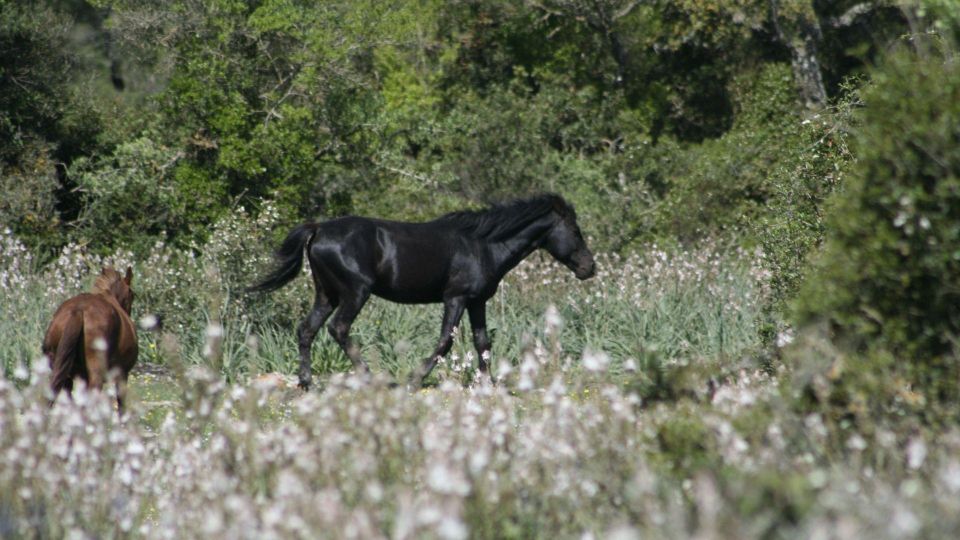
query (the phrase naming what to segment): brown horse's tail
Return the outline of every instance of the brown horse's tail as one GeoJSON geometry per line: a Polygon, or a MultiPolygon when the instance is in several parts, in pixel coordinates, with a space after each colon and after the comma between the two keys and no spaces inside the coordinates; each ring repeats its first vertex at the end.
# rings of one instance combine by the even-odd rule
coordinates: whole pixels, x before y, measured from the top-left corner
{"type": "Polygon", "coordinates": [[[84,345],[84,327],[83,322],[84,318],[82,310],[75,310],[70,313],[69,319],[63,328],[52,362],[52,372],[51,387],[55,393],[66,387],[73,377],[82,361],[81,356],[84,345]]]}

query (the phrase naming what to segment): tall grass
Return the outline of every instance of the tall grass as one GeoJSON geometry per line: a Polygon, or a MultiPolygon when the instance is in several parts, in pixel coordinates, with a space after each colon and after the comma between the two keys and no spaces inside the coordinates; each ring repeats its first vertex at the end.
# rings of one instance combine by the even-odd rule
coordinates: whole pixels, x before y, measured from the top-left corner
{"type": "MultiPolygon", "coordinates": [[[[654,246],[630,258],[599,254],[597,278],[582,282],[544,255],[536,254],[510,274],[488,306],[488,323],[493,342],[493,362],[518,366],[524,351],[545,341],[543,317],[549,306],[554,306],[563,322],[555,341],[562,344],[564,361],[575,365],[587,351],[609,354],[616,372],[626,363],[636,365],[685,364],[741,355],[757,344],[757,324],[765,294],[765,279],[759,255],[707,245],[696,251],[665,251],[654,246]]],[[[313,287],[306,276],[270,296],[242,292],[270,262],[270,209],[253,222],[240,210],[217,225],[208,245],[182,251],[158,243],[144,261],[125,252],[106,258],[94,256],[75,246],[68,246],[54,264],[42,269],[21,263],[29,256],[9,233],[4,241],[10,244],[2,270],[16,283],[0,301],[0,310],[17,315],[0,323],[4,338],[0,353],[6,374],[16,363],[27,364],[37,356],[46,319],[60,301],[87,288],[101,264],[134,265],[135,316],[156,315],[161,322],[158,332],[142,334],[141,360],[162,363],[159,345],[164,336],[175,336],[185,362],[204,365],[204,329],[212,323],[223,327],[222,355],[216,368],[230,380],[266,372],[296,373],[298,363],[294,329],[308,310],[313,287]]],[[[403,378],[432,351],[439,336],[441,306],[404,306],[374,298],[367,304],[351,330],[374,370],[403,378]]],[[[453,350],[437,372],[439,378],[471,379],[476,358],[467,321],[463,322],[453,350]]],[[[334,341],[322,331],[313,346],[313,370],[320,375],[344,371],[351,365],[334,341]]]]}

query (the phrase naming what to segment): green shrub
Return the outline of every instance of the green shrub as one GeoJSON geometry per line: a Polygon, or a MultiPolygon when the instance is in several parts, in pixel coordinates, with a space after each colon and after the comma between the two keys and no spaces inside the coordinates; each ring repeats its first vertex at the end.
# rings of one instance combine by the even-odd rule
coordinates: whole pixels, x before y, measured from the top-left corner
{"type": "Polygon", "coordinates": [[[687,475],[700,469],[711,465],[711,460],[716,459],[716,450],[712,445],[713,441],[709,428],[700,417],[695,414],[689,408],[683,409],[678,408],[677,413],[659,425],[656,432],[656,438],[663,460],[670,465],[679,476],[687,475]]]}
{"type": "MultiPolygon", "coordinates": [[[[898,52],[874,73],[872,82],[863,92],[864,105],[855,142],[858,159],[845,189],[837,195],[829,211],[827,241],[809,280],[804,285],[795,304],[794,319],[808,333],[815,328],[838,348],[837,359],[816,370],[806,383],[807,407],[824,410],[827,417],[861,423],[873,416],[919,418],[928,423],[956,416],[960,377],[956,338],[960,332],[960,178],[960,64],[935,55],[898,52]]],[[[814,350],[805,356],[822,356],[814,350]]]]}
{"type": "MultiPolygon", "coordinates": [[[[9,166],[15,169],[14,175],[30,183],[25,174],[36,171],[37,176],[48,176],[51,160],[57,164],[70,163],[75,157],[99,150],[103,128],[103,117],[83,80],[84,60],[74,35],[74,21],[61,2],[5,2],[0,2],[0,74],[0,167],[9,166]]],[[[58,203],[63,207],[69,207],[72,200],[65,193],[58,203]]],[[[3,171],[4,176],[11,171],[3,171]]]]}
{"type": "Polygon", "coordinates": [[[120,245],[133,247],[142,252],[165,232],[174,233],[185,229],[185,206],[189,204],[183,194],[179,193],[169,173],[177,159],[177,154],[145,137],[118,146],[112,155],[104,158],[81,158],[75,161],[70,172],[82,195],[83,209],[79,221],[79,236],[103,252],[120,245]]]}
{"type": "Polygon", "coordinates": [[[0,50],[4,51],[0,58],[0,149],[0,161],[16,163],[21,151],[33,140],[63,135],[60,122],[69,104],[67,86],[76,59],[70,50],[68,41],[69,19],[48,6],[30,6],[21,2],[1,2],[0,7],[0,50]]]}
{"type": "Polygon", "coordinates": [[[793,289],[807,252],[823,236],[819,214],[823,201],[835,186],[849,156],[842,133],[836,127],[846,119],[844,107],[836,114],[825,113],[806,120],[799,114],[789,67],[782,64],[769,64],[743,73],[731,83],[738,115],[731,130],[720,137],[697,145],[669,147],[659,156],[655,179],[663,200],[657,205],[652,225],[654,233],[660,236],[672,236],[687,241],[713,235],[734,235],[759,244],[772,259],[775,289],[779,298],[793,289]]]}
{"type": "Polygon", "coordinates": [[[960,64],[935,57],[921,58],[901,52],[875,73],[873,82],[864,92],[865,107],[856,141],[858,160],[853,176],[831,209],[829,241],[819,262],[816,276],[807,283],[797,304],[797,319],[801,324],[825,318],[840,338],[858,347],[874,341],[908,358],[923,361],[952,351],[960,325],[960,179],[960,64]]]}
{"type": "Polygon", "coordinates": [[[829,196],[841,185],[854,157],[848,147],[848,131],[858,97],[854,91],[840,99],[836,106],[808,119],[792,118],[788,143],[781,151],[782,155],[772,165],[767,182],[768,198],[761,214],[746,225],[751,236],[763,250],[767,268],[771,271],[772,308],[779,312],[788,300],[794,297],[810,267],[809,257],[822,243],[826,230],[824,209],[829,196]]]}
{"type": "Polygon", "coordinates": [[[0,159],[0,193],[4,193],[0,200],[0,223],[13,228],[18,235],[32,245],[36,245],[46,241],[52,243],[57,241],[56,235],[59,217],[56,207],[55,194],[60,185],[56,175],[56,165],[48,143],[33,143],[21,149],[17,165],[6,164],[0,159]]]}
{"type": "Polygon", "coordinates": [[[781,161],[796,137],[800,120],[797,115],[788,66],[772,64],[760,70],[743,74],[735,85],[740,87],[741,102],[737,106],[744,112],[731,129],[720,137],[685,147],[664,156],[661,166],[667,182],[663,204],[658,206],[656,227],[659,233],[688,241],[719,233],[740,231],[749,220],[757,215],[769,197],[768,172],[772,165],[781,161]]]}

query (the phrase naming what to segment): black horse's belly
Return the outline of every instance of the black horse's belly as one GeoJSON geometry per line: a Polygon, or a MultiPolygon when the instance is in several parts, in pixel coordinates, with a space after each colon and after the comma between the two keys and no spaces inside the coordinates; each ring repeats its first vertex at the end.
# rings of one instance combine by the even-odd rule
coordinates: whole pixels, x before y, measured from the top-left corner
{"type": "Polygon", "coordinates": [[[405,304],[416,304],[437,303],[443,301],[442,292],[438,290],[418,290],[409,288],[405,289],[395,289],[379,287],[372,287],[372,293],[377,296],[393,302],[405,304]]]}
{"type": "Polygon", "coordinates": [[[393,225],[393,227],[382,226],[377,229],[374,256],[375,263],[372,269],[374,276],[371,292],[375,295],[397,303],[416,304],[442,302],[448,284],[451,259],[455,251],[448,236],[444,234],[425,234],[422,227],[393,225]]]}

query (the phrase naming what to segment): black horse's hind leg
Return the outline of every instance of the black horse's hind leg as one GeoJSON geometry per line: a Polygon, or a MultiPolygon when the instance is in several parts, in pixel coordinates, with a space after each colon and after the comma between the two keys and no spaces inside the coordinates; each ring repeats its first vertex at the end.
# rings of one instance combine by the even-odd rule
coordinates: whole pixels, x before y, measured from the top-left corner
{"type": "Polygon", "coordinates": [[[369,372],[369,367],[361,356],[359,348],[351,339],[349,333],[353,322],[368,299],[370,294],[368,289],[354,290],[350,297],[342,296],[340,300],[340,306],[328,326],[329,333],[341,347],[350,359],[358,372],[369,372]]]}
{"type": "Polygon", "coordinates": [[[299,369],[299,387],[304,390],[308,390],[311,384],[312,375],[311,370],[311,347],[317,333],[336,306],[336,302],[329,298],[320,287],[319,283],[315,283],[316,289],[316,296],[314,305],[311,311],[298,327],[297,332],[300,362],[299,369]]]}
{"type": "Polygon", "coordinates": [[[454,337],[453,332],[460,322],[465,306],[465,300],[462,298],[458,297],[444,301],[444,312],[440,340],[434,352],[423,364],[420,370],[416,375],[413,382],[418,386],[422,386],[423,382],[435,366],[439,359],[447,353],[452,346],[454,337]]]}
{"type": "Polygon", "coordinates": [[[481,376],[488,374],[491,345],[491,341],[487,333],[486,322],[485,301],[479,301],[471,304],[467,307],[473,336],[473,342],[478,355],[478,368],[481,376]]]}

